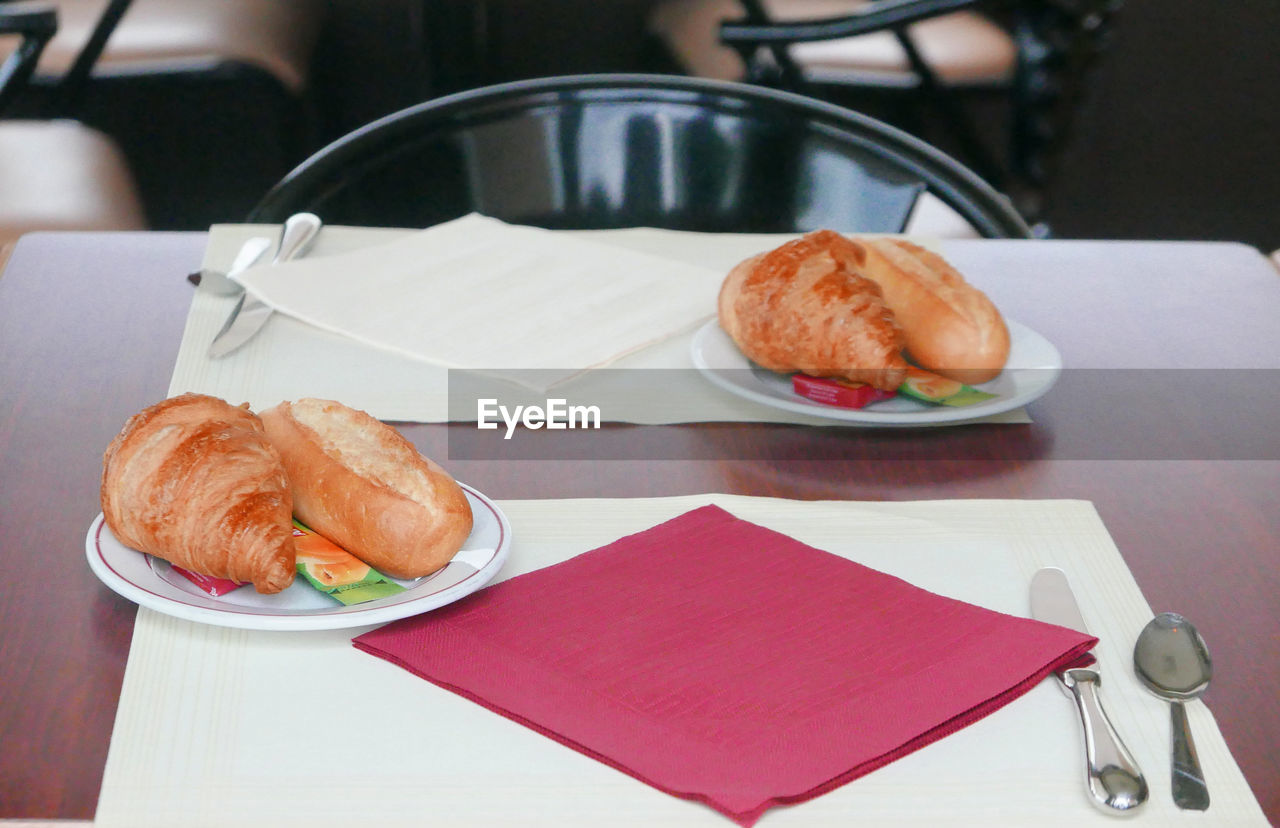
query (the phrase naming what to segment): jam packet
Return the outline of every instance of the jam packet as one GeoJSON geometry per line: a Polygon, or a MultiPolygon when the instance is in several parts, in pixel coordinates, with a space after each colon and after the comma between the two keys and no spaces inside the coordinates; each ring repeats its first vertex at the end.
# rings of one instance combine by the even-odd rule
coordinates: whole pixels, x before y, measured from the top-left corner
{"type": "Polygon", "coordinates": [[[823,404],[853,409],[860,409],[874,402],[892,398],[897,394],[893,391],[885,391],[864,383],[852,382],[836,378],[820,378],[798,373],[792,376],[793,389],[798,395],[823,404]]]}
{"type": "Polygon", "coordinates": [[[976,389],[959,382],[913,366],[908,368],[907,378],[897,390],[902,395],[933,404],[946,406],[959,407],[971,405],[993,399],[999,395],[976,389]]]}
{"type": "Polygon", "coordinates": [[[220,597],[246,585],[246,582],[240,582],[225,578],[207,575],[190,571],[176,565],[170,564],[171,570],[185,578],[202,591],[213,597],[220,597]]]}
{"type": "Polygon", "coordinates": [[[401,593],[405,588],[389,579],[332,542],[295,520],[293,532],[297,556],[296,561],[297,573],[316,589],[329,595],[345,605],[357,604],[401,593]]]}

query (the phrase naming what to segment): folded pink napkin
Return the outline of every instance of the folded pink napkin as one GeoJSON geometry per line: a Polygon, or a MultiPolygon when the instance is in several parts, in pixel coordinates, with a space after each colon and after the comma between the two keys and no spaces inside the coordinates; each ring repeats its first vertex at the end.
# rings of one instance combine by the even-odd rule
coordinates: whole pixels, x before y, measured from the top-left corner
{"type": "Polygon", "coordinates": [[[836,788],[993,712],[1090,649],[1097,639],[1063,628],[1003,614],[937,595],[708,506],[553,566],[510,579],[434,612],[390,624],[354,639],[357,646],[675,796],[703,802],[746,827],[774,805],[800,802],[836,788]]]}

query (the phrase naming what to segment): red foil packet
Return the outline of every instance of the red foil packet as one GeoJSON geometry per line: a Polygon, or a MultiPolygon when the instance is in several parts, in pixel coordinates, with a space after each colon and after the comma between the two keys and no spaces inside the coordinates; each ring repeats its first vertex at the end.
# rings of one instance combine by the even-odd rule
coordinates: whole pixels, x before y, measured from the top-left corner
{"type": "Polygon", "coordinates": [[[872,403],[896,397],[896,391],[885,391],[864,383],[853,383],[832,378],[820,378],[798,373],[792,376],[793,389],[798,395],[819,403],[851,409],[860,409],[872,403]]]}
{"type": "Polygon", "coordinates": [[[190,581],[201,590],[214,597],[225,595],[245,585],[244,583],[228,579],[191,572],[175,565],[171,565],[172,570],[190,581]]]}

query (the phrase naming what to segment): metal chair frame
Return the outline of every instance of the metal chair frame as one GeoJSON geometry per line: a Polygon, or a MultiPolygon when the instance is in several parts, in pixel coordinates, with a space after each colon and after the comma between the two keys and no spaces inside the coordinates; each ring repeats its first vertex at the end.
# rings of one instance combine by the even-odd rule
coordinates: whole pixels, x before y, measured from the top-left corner
{"type": "MultiPolygon", "coordinates": [[[[33,74],[44,48],[57,31],[57,7],[37,0],[15,2],[0,0],[0,34],[21,34],[24,38],[0,68],[0,114],[16,98],[33,74]]],[[[133,0],[109,0],[90,35],[68,70],[57,82],[57,91],[42,108],[57,114],[73,113],[78,109],[89,78],[109,38],[133,0]]]]}
{"type": "Polygon", "coordinates": [[[57,31],[57,13],[55,8],[45,3],[33,2],[0,2],[0,35],[19,35],[21,39],[17,47],[0,65],[0,114],[18,96],[33,72],[44,48],[57,31]]]}
{"type": "Polygon", "coordinates": [[[746,17],[721,24],[720,40],[740,53],[747,66],[749,82],[824,97],[822,85],[811,81],[787,52],[788,45],[845,38],[881,31],[891,31],[903,49],[919,83],[912,89],[938,111],[965,160],[999,189],[1008,192],[1031,222],[1043,219],[1053,159],[1068,136],[1074,110],[1080,101],[1088,70],[1106,47],[1112,20],[1123,0],[876,0],[853,15],[809,21],[777,22],[770,19],[760,0],[740,0],[746,17]],[[943,85],[915,45],[909,28],[910,24],[967,9],[996,12],[1006,17],[1020,57],[1010,88],[1011,118],[1008,148],[994,153],[983,143],[959,96],[967,92],[943,85]]]}
{"type": "MultiPolygon", "coordinates": [[[[324,216],[325,206],[338,200],[371,169],[389,163],[405,146],[430,139],[454,139],[480,127],[538,110],[554,112],[579,106],[599,106],[637,102],[671,107],[672,111],[704,110],[736,117],[767,112],[769,124],[853,146],[874,163],[918,183],[911,202],[927,189],[967,220],[983,237],[1028,238],[1031,231],[1012,205],[979,176],[935,148],[895,128],[836,105],[789,92],[753,85],[667,75],[607,74],[538,79],[497,85],[443,97],[389,115],[353,132],[317,152],[274,186],[248,216],[250,222],[279,222],[296,211],[311,210],[324,216]]],[[[681,229],[779,231],[810,230],[818,227],[719,227],[700,215],[671,218],[681,229]]],[[[581,213],[559,218],[583,226],[619,226],[633,215],[585,216],[581,213]]],[[[840,230],[901,230],[909,216],[909,204],[897,227],[835,227],[840,230]]],[[[454,216],[485,207],[481,204],[453,204],[454,216]]],[[[536,222],[538,217],[497,215],[501,219],[536,222]]]]}

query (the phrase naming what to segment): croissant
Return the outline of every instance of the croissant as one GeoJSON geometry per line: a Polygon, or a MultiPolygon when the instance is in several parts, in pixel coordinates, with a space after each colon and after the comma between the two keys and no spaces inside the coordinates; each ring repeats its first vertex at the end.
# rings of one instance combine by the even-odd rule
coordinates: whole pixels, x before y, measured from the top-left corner
{"type": "Polygon", "coordinates": [[[719,293],[718,313],[721,326],[749,359],[765,368],[780,372],[795,372],[867,383],[882,390],[896,390],[905,378],[908,365],[902,353],[905,339],[877,284],[860,273],[867,256],[866,248],[830,230],[819,230],[740,263],[728,274],[719,293]]]}
{"type": "Polygon", "coordinates": [[[100,500],[107,526],[123,544],[197,573],[252,583],[259,593],[277,593],[290,585],[294,577],[296,552],[292,535],[292,494],[278,453],[267,439],[260,420],[248,410],[207,395],[186,394],[160,402],[132,416],[104,452],[100,500]]]}

